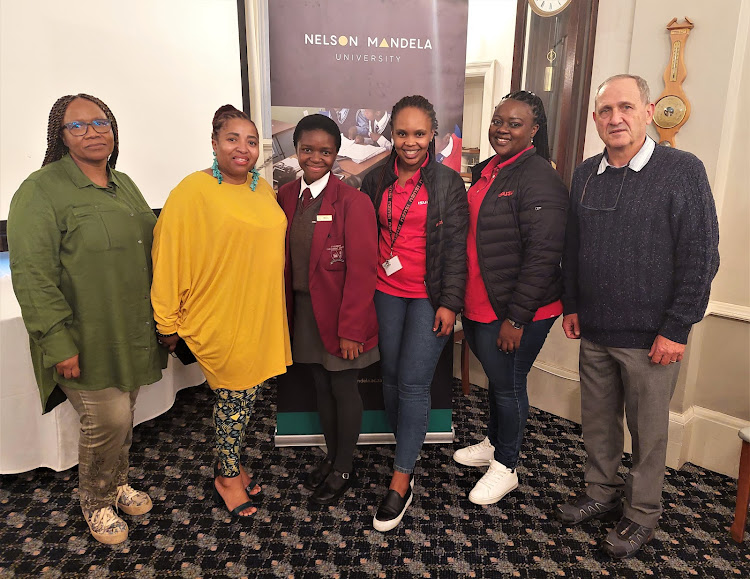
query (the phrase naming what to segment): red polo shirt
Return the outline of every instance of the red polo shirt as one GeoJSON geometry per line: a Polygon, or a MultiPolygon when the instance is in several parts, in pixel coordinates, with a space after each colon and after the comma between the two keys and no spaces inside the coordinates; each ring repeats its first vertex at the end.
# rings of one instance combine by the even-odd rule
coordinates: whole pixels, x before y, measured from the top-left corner
{"type": "MultiPolygon", "coordinates": [[[[516,161],[528,148],[502,163],[497,155],[491,159],[482,171],[480,178],[468,191],[469,216],[469,224],[467,240],[467,277],[464,314],[466,318],[477,322],[490,323],[497,320],[497,316],[492,308],[479,266],[478,261],[476,233],[480,207],[489,189],[500,170],[516,161]]],[[[554,317],[562,313],[562,305],[559,300],[551,304],[546,305],[538,309],[533,321],[554,317]]]]}
{"type": "MultiPolygon", "coordinates": [[[[378,276],[376,289],[393,296],[412,298],[428,298],[425,284],[426,268],[426,229],[428,196],[424,182],[407,213],[399,235],[393,246],[393,255],[399,258],[402,269],[387,277],[382,263],[391,257],[390,236],[387,216],[388,188],[383,194],[378,211],[378,218],[380,226],[378,276]]],[[[393,186],[392,227],[395,234],[401,214],[421,175],[421,168],[401,187],[397,179],[393,186]]],[[[396,160],[395,173],[398,178],[398,164],[396,160]]],[[[428,156],[422,167],[430,160],[428,156]]]]}

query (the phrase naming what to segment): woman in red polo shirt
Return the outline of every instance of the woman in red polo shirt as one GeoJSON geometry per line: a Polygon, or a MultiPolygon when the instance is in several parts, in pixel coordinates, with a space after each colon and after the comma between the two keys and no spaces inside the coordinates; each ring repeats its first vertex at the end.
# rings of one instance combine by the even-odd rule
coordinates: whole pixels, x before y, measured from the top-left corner
{"type": "Polygon", "coordinates": [[[422,96],[409,96],[396,103],[391,114],[392,153],[382,170],[370,172],[361,187],[373,200],[379,224],[378,278],[374,297],[378,321],[385,411],[396,438],[394,470],[389,488],[378,509],[373,522],[375,530],[386,531],[398,526],[412,499],[414,466],[426,434],[430,411],[430,388],[437,361],[452,331],[456,315],[462,309],[466,271],[466,238],[468,211],[464,184],[458,173],[436,162],[435,155],[436,116],[432,104],[422,96]]]}
{"type": "Polygon", "coordinates": [[[489,467],[468,496],[474,504],[493,504],[518,486],[516,468],[529,406],[526,385],[527,375],[555,320],[563,312],[560,300],[562,292],[560,264],[564,241],[568,191],[557,173],[550,164],[546,117],[541,99],[531,92],[519,91],[507,95],[496,108],[489,129],[489,139],[496,155],[473,168],[473,184],[468,193],[469,211],[469,230],[467,242],[468,271],[463,326],[468,344],[481,363],[489,381],[489,419],[486,438],[478,444],[456,451],[454,458],[459,464],[489,467]]]}

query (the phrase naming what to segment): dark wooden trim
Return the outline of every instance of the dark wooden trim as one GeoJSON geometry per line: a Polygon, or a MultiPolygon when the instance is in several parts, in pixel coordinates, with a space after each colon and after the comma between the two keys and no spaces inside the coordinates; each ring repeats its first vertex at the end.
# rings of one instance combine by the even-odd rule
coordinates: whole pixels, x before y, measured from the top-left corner
{"type": "Polygon", "coordinates": [[[583,72],[577,66],[576,57],[579,53],[581,39],[579,33],[579,26],[581,18],[581,11],[585,9],[584,2],[579,1],[571,5],[568,40],[575,39],[575,47],[571,50],[566,50],[566,58],[564,68],[564,75],[561,99],[561,112],[559,130],[557,137],[559,145],[557,153],[557,170],[566,184],[570,184],[572,173],[570,166],[571,154],[571,138],[575,137],[573,130],[575,123],[574,112],[575,108],[573,99],[577,77],[583,72]]]}
{"type": "Polygon", "coordinates": [[[585,63],[583,67],[589,73],[584,75],[582,86],[582,99],[580,113],[578,132],[578,139],[575,162],[576,166],[583,161],[583,154],[585,142],[586,130],[589,117],[589,111],[588,106],[591,87],[591,78],[593,70],[593,64],[597,24],[598,20],[598,10],[599,0],[592,0],[591,11],[588,24],[588,43],[586,49],[586,54],[585,63]]]}
{"type": "Polygon", "coordinates": [[[525,33],[527,22],[527,14],[528,0],[518,0],[517,5],[516,22],[511,83],[510,92],[520,90],[522,77],[525,33]]]}
{"type": "Polygon", "coordinates": [[[252,119],[250,100],[249,69],[248,65],[247,44],[247,40],[245,0],[237,0],[238,25],[239,37],[240,68],[242,89],[242,99],[243,111],[252,119]]]}

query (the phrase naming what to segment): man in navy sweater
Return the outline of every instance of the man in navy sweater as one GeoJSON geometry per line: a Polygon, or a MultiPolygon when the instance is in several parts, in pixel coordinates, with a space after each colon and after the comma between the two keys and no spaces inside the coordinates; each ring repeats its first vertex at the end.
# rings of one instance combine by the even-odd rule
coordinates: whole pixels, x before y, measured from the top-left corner
{"type": "Polygon", "coordinates": [[[662,510],[661,497],[665,467],[670,403],[690,330],[705,314],[712,280],[718,270],[718,225],[713,198],[703,163],[691,153],[657,145],[645,132],[655,113],[646,82],[638,76],[618,75],[606,80],[597,90],[593,118],[606,151],[583,162],[574,172],[563,262],[564,308],[563,328],[568,339],[581,339],[579,364],[583,437],[588,456],[584,474],[587,491],[570,503],[558,505],[555,515],[566,524],[577,524],[593,518],[621,518],[602,543],[602,548],[615,558],[630,557],[652,538],[662,510]],[[624,442],[623,407],[633,442],[633,465],[624,481],[618,474],[624,442]]]}

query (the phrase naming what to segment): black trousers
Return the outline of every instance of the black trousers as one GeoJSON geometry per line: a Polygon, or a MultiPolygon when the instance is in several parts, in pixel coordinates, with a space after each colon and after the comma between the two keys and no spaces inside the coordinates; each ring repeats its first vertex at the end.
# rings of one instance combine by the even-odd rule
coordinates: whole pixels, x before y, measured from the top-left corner
{"type": "Polygon", "coordinates": [[[351,472],[354,450],[360,433],[363,407],[357,384],[359,369],[351,369],[339,371],[329,371],[319,364],[309,364],[316,390],[318,410],[329,457],[333,461],[334,469],[340,472],[351,472]]]}

